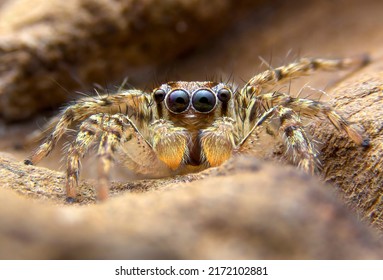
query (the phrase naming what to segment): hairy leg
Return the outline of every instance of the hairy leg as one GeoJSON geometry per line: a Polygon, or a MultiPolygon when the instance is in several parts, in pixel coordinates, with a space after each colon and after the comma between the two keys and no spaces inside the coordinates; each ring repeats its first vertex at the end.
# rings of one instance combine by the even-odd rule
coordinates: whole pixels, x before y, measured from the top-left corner
{"type": "Polygon", "coordinates": [[[149,102],[147,94],[144,93],[138,90],[130,90],[119,94],[109,95],[103,95],[99,97],[89,97],[80,99],[74,104],[66,108],[59,117],[53,119],[48,126],[48,130],[53,129],[53,131],[31,156],[25,161],[25,164],[36,164],[43,158],[48,155],[58,141],[72,124],[80,122],[86,119],[90,116],[100,113],[104,113],[113,114],[121,112],[128,116],[132,115],[136,117],[136,119],[143,121],[149,121],[149,115],[148,106],[149,102]]]}
{"type": "Polygon", "coordinates": [[[244,121],[244,131],[247,132],[252,126],[251,120],[247,119],[255,116],[250,113],[256,100],[257,96],[261,94],[265,88],[273,86],[279,83],[287,81],[290,79],[307,75],[314,71],[320,70],[333,71],[355,67],[360,67],[366,65],[370,60],[367,55],[357,56],[358,57],[339,59],[302,58],[295,62],[273,69],[267,70],[255,76],[249,80],[236,96],[235,109],[239,121],[244,121]]]}
{"type": "Polygon", "coordinates": [[[243,94],[248,93],[257,94],[261,93],[261,89],[267,86],[272,86],[280,82],[283,82],[289,79],[307,75],[314,71],[320,70],[329,71],[333,71],[355,67],[360,67],[366,65],[370,60],[367,55],[363,55],[351,58],[335,59],[307,58],[302,58],[297,61],[284,66],[278,67],[274,69],[267,70],[251,78],[243,89],[243,94]]]}
{"type": "Polygon", "coordinates": [[[352,125],[330,106],[326,104],[321,102],[308,99],[300,98],[295,98],[283,93],[279,92],[274,92],[272,93],[268,93],[262,94],[257,97],[258,102],[255,103],[259,110],[262,108],[273,107],[277,105],[281,105],[290,108],[304,116],[312,118],[315,117],[326,117],[338,130],[342,130],[346,132],[349,137],[357,144],[365,147],[369,145],[369,141],[368,138],[364,138],[356,129],[351,126],[352,125]]]}
{"type": "Polygon", "coordinates": [[[103,131],[99,145],[97,153],[98,159],[98,168],[97,197],[100,201],[104,200],[108,198],[109,187],[110,181],[110,173],[118,146],[121,145],[123,134],[124,132],[128,134],[127,137],[131,139],[132,131],[124,131],[124,127],[123,123],[124,121],[122,116],[116,117],[113,116],[106,120],[103,125],[103,131]]]}
{"type": "Polygon", "coordinates": [[[79,132],[76,138],[69,148],[68,152],[67,163],[67,173],[66,186],[67,202],[73,202],[76,196],[76,192],[78,185],[78,181],[80,170],[80,159],[84,157],[87,152],[89,148],[97,137],[97,133],[101,124],[100,115],[95,115],[84,121],[79,128],[79,132]]]}
{"type": "Polygon", "coordinates": [[[121,148],[122,144],[129,145],[129,142],[142,142],[143,139],[127,116],[120,114],[111,115],[103,113],[91,116],[81,124],[79,133],[69,148],[67,162],[67,180],[66,184],[67,198],[68,203],[75,200],[80,168],[80,161],[85,155],[94,142],[99,139],[99,145],[97,153],[98,159],[98,172],[99,178],[97,188],[97,195],[99,200],[107,199],[109,186],[109,173],[115,153],[121,148]]]}
{"type": "Polygon", "coordinates": [[[248,134],[240,144],[240,146],[244,145],[256,128],[262,125],[266,122],[270,123],[271,121],[275,120],[273,123],[274,128],[283,140],[287,149],[288,153],[291,157],[292,162],[300,168],[312,174],[315,172],[319,164],[318,155],[313,143],[305,130],[299,115],[291,109],[280,105],[277,105],[268,110],[261,116],[248,134]]]}

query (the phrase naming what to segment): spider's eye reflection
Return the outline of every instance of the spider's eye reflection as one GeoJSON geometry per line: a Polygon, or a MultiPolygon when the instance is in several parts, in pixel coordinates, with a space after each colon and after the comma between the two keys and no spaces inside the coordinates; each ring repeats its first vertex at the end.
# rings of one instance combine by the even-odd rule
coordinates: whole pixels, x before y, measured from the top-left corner
{"type": "Polygon", "coordinates": [[[177,90],[173,90],[167,97],[166,100],[166,104],[169,110],[174,113],[180,113],[184,111],[188,108],[190,100],[189,95],[185,90],[179,89],[175,89],[177,90]]]}
{"type": "Polygon", "coordinates": [[[218,92],[217,94],[218,98],[221,102],[225,102],[224,103],[229,101],[231,97],[231,91],[229,89],[225,88],[221,88],[218,92]]]}
{"type": "Polygon", "coordinates": [[[153,92],[155,102],[158,103],[162,102],[164,99],[166,94],[165,90],[161,89],[158,89],[154,91],[154,94],[153,92]]]}
{"type": "Polygon", "coordinates": [[[193,94],[192,101],[193,107],[198,111],[204,113],[210,112],[215,106],[216,104],[216,97],[214,93],[210,90],[206,89],[200,89],[193,94]]]}

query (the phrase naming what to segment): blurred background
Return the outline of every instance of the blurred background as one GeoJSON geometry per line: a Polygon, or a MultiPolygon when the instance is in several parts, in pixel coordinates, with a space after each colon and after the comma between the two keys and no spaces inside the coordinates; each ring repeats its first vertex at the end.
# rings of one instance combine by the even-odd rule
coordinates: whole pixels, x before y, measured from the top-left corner
{"type": "MultiPolygon", "coordinates": [[[[303,56],[335,58],[370,53],[376,59],[380,59],[383,36],[382,2],[375,0],[300,1],[226,0],[205,1],[201,0],[175,0],[167,1],[151,0],[119,1],[97,0],[69,0],[64,2],[57,0],[2,0],[0,7],[0,149],[7,150],[22,144],[14,141],[15,137],[20,141],[25,134],[43,126],[49,117],[56,114],[61,106],[81,96],[76,91],[94,95],[94,88],[102,92],[115,92],[123,81],[127,79],[127,87],[134,87],[149,91],[160,83],[172,80],[230,80],[240,85],[257,73],[268,68],[268,64],[275,68],[303,56]]],[[[293,83],[291,93],[298,92],[304,84],[320,90],[326,89],[342,77],[343,73],[321,74],[293,83]]],[[[26,155],[21,152],[20,159],[26,155]]]]}
{"type": "MultiPolygon", "coordinates": [[[[381,193],[382,127],[380,117],[383,77],[383,0],[288,1],[276,0],[119,0],[0,0],[0,152],[13,158],[15,165],[0,164],[0,179],[11,173],[21,180],[28,177],[15,164],[24,160],[39,143],[23,148],[23,142],[27,135],[40,128],[67,103],[82,96],[78,91],[94,95],[94,87],[100,92],[113,92],[127,79],[127,86],[149,91],[160,83],[172,80],[217,80],[232,81],[240,85],[261,71],[288,63],[304,56],[330,58],[345,57],[367,53],[372,56],[372,63],[361,72],[353,86],[358,87],[360,96],[368,96],[373,87],[376,99],[370,102],[376,115],[366,116],[370,111],[346,112],[370,130],[374,145],[368,156],[352,146],[338,134],[327,133],[324,142],[333,144],[324,151],[324,175],[328,181],[344,189],[348,199],[357,207],[363,207],[363,215],[372,223],[377,221],[379,229],[383,227],[381,193]],[[371,195],[359,190],[367,183],[376,190],[371,195]],[[349,182],[358,179],[359,189],[348,189],[349,182]],[[367,169],[358,160],[365,156],[370,164],[367,169]]],[[[330,258],[334,252],[343,258],[350,256],[363,258],[379,256],[375,244],[365,244],[364,233],[341,230],[337,236],[346,243],[333,251],[333,239],[342,225],[332,218],[337,215],[349,219],[349,215],[325,196],[303,221],[312,232],[299,234],[302,224],[294,223],[296,215],[305,214],[294,199],[286,202],[292,204],[293,213],[285,209],[286,205],[269,205],[280,195],[277,187],[274,193],[266,193],[263,200],[266,204],[258,209],[252,200],[247,200],[256,190],[248,189],[250,196],[244,192],[235,207],[244,205],[232,219],[223,217],[217,224],[217,232],[208,230],[207,239],[199,239],[200,217],[195,217],[196,233],[186,224],[184,229],[194,234],[178,237],[173,253],[159,243],[172,244],[174,231],[167,231],[178,227],[178,220],[164,228],[154,209],[149,215],[148,221],[140,218],[145,207],[155,207],[158,198],[148,193],[149,200],[128,197],[128,205],[121,199],[97,208],[88,208],[86,215],[74,207],[51,211],[44,217],[42,209],[20,202],[20,197],[2,195],[4,209],[14,209],[10,215],[4,214],[0,221],[0,241],[12,239],[2,257],[13,251],[15,257],[102,257],[108,247],[108,257],[126,257],[125,252],[118,248],[124,243],[127,249],[137,241],[136,256],[156,258],[163,255],[151,255],[152,245],[160,249],[158,254],[169,251],[169,258],[188,258],[189,248],[179,251],[176,246],[188,245],[202,251],[197,257],[216,257],[215,250],[222,245],[219,239],[232,238],[225,252],[228,258],[254,257],[289,258],[290,249],[279,245],[295,244],[280,238],[283,230],[269,228],[268,211],[273,211],[281,220],[292,224],[286,237],[308,236],[295,258],[330,258]],[[248,251],[247,237],[257,236],[256,228],[267,228],[253,244],[266,244],[259,256],[248,251]],[[34,246],[35,236],[43,246],[50,249],[48,256],[42,251],[24,251],[24,244],[30,242],[34,246]],[[142,224],[128,245],[124,236],[134,230],[126,219],[133,210],[133,221],[142,224]],[[102,226],[105,221],[116,231],[112,248],[105,239],[102,226]],[[67,233],[73,243],[59,242],[63,251],[56,251],[49,246],[57,245],[56,237],[67,233]],[[159,227],[164,239],[157,242],[151,221],[159,227]],[[80,252],[84,240],[98,254],[80,252]],[[39,217],[39,228],[25,216],[31,211],[33,217],[39,217]],[[19,229],[11,216],[22,220],[26,228],[19,229]],[[99,237],[92,243],[87,241],[95,228],[99,237]],[[353,237],[359,238],[361,248],[347,246],[354,243],[353,237]],[[80,226],[76,232],[85,239],[71,235],[72,229],[80,226]],[[112,223],[116,212],[122,226],[112,223]],[[318,251],[303,251],[308,243],[318,251]],[[276,232],[269,248],[265,241],[276,232]],[[50,229],[42,233],[33,232],[45,226],[50,229]],[[88,215],[93,219],[87,224],[82,218],[88,215]],[[230,224],[237,221],[241,223],[237,230],[230,224]],[[233,256],[231,249],[238,248],[237,243],[242,246],[233,256]],[[226,230],[227,236],[221,235],[221,227],[226,230]],[[144,241],[149,235],[153,244],[144,241]],[[191,240],[202,242],[197,247],[191,240]],[[246,236],[246,230],[255,234],[246,236]],[[256,221],[247,220],[251,215],[256,221]],[[14,231],[6,231],[14,226],[14,231]]],[[[306,86],[329,92],[321,99],[332,102],[334,97],[341,94],[330,90],[349,73],[341,71],[334,73],[321,73],[294,81],[291,86],[292,96],[306,86]]],[[[206,194],[206,211],[215,214],[212,205],[223,201],[222,209],[232,202],[231,192],[206,194]]],[[[169,195],[169,200],[164,199],[160,206],[165,216],[171,213],[180,213],[179,220],[191,213],[180,204],[176,210],[168,208],[178,197],[169,195]]],[[[57,170],[61,165],[62,151],[59,147],[51,156],[40,165],[57,170]]],[[[28,190],[48,201],[53,198],[35,180],[28,190]]],[[[184,194],[189,206],[199,205],[199,196],[206,193],[202,191],[184,194]]],[[[305,197],[309,209],[315,195],[297,192],[292,188],[285,193],[305,197]]],[[[62,173],[49,173],[47,181],[53,185],[64,178],[62,173]]],[[[56,199],[55,203],[62,203],[63,190],[58,187],[56,199]]],[[[353,94],[353,88],[347,83],[341,92],[353,94]]],[[[0,186],[6,188],[18,188],[7,182],[0,182],[0,186]]],[[[317,134],[330,127],[326,122],[317,130],[317,134]]],[[[274,185],[278,185],[284,180],[275,179],[274,185]]],[[[96,170],[84,168],[83,174],[96,170]]],[[[355,228],[351,217],[350,228],[355,228]]],[[[265,174],[275,174],[267,169],[265,174]]],[[[228,216],[232,213],[221,212],[228,216]]]]}

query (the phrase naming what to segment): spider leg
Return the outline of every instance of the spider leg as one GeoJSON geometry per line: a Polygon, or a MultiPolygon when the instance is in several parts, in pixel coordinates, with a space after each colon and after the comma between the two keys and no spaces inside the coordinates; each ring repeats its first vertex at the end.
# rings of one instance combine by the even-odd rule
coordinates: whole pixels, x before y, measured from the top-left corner
{"type": "Polygon", "coordinates": [[[101,124],[100,115],[94,115],[89,118],[82,123],[80,127],[76,138],[69,148],[68,152],[67,163],[67,172],[66,187],[67,201],[72,203],[75,199],[76,195],[76,190],[78,186],[78,181],[80,169],[80,159],[84,157],[89,148],[94,141],[96,139],[100,124],[101,124]]]}
{"type": "Polygon", "coordinates": [[[71,145],[68,152],[67,165],[67,180],[66,184],[67,198],[68,203],[75,200],[79,174],[80,164],[80,159],[83,158],[91,145],[96,139],[100,139],[97,153],[98,159],[98,171],[97,196],[99,200],[105,200],[108,196],[110,177],[110,170],[116,153],[124,143],[129,148],[136,148],[135,153],[151,151],[150,147],[139,133],[133,124],[127,116],[120,114],[111,115],[103,113],[91,116],[81,124],[79,132],[75,140],[71,145]]]}
{"type": "Polygon", "coordinates": [[[289,79],[306,75],[313,71],[319,70],[332,71],[351,68],[349,67],[360,67],[366,65],[370,60],[367,55],[361,55],[353,58],[333,59],[307,58],[302,58],[295,62],[273,69],[267,70],[251,78],[241,91],[242,95],[249,94],[253,94],[257,95],[261,93],[262,88],[268,86],[272,86],[280,82],[283,82],[289,79]]]}
{"type": "MultiPolygon", "coordinates": [[[[98,168],[97,197],[100,201],[104,200],[108,198],[108,194],[110,181],[110,172],[114,159],[114,155],[118,148],[121,143],[123,131],[123,120],[119,117],[110,116],[112,117],[104,123],[104,130],[102,134],[97,153],[98,159],[98,168]]],[[[131,135],[131,131],[129,134],[131,135]]]]}
{"type": "Polygon", "coordinates": [[[369,145],[369,139],[362,136],[356,129],[352,127],[348,121],[344,118],[330,106],[326,104],[321,102],[308,99],[300,98],[295,98],[288,95],[284,93],[278,92],[271,93],[262,94],[257,97],[258,102],[254,103],[255,106],[258,106],[258,111],[260,106],[275,106],[278,104],[290,108],[304,116],[309,117],[326,117],[338,130],[342,130],[346,132],[349,137],[357,144],[366,147],[369,145]]]}
{"type": "Polygon", "coordinates": [[[48,130],[53,129],[53,131],[31,156],[25,161],[25,164],[36,164],[43,158],[48,155],[58,141],[72,124],[80,122],[86,119],[90,116],[99,113],[104,113],[113,114],[123,112],[127,115],[134,115],[139,122],[149,121],[150,112],[148,104],[149,104],[148,95],[141,91],[137,90],[130,90],[118,94],[110,95],[102,95],[98,98],[92,97],[83,98],[79,100],[74,104],[68,107],[62,112],[60,117],[53,119],[48,126],[48,130]]]}
{"type": "Polygon", "coordinates": [[[241,146],[248,140],[255,129],[266,122],[275,119],[276,121],[274,124],[276,129],[283,140],[287,148],[287,152],[291,155],[292,162],[305,171],[313,174],[319,165],[318,154],[310,138],[304,129],[302,122],[298,114],[294,110],[280,105],[276,105],[267,111],[260,117],[246,137],[242,141],[239,146],[241,146]]]}
{"type": "Polygon", "coordinates": [[[200,138],[201,145],[202,149],[202,157],[208,162],[210,166],[218,166],[231,157],[233,151],[235,146],[235,141],[236,135],[234,127],[234,121],[228,117],[224,117],[217,120],[212,124],[212,126],[201,131],[200,138]]]}

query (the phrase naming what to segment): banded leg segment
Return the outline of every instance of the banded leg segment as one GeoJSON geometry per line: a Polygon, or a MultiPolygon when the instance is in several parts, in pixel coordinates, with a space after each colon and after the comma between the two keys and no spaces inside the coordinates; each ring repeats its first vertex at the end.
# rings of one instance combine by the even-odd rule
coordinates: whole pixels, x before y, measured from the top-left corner
{"type": "Polygon", "coordinates": [[[340,131],[346,132],[349,137],[357,144],[366,147],[370,144],[368,138],[364,138],[356,129],[351,126],[349,122],[345,119],[337,112],[330,106],[324,103],[307,99],[299,98],[295,98],[283,93],[279,92],[275,92],[271,93],[260,94],[257,98],[258,102],[254,105],[259,107],[258,111],[261,107],[281,105],[292,109],[296,112],[298,112],[303,115],[310,118],[317,117],[325,117],[340,131]]]}
{"type": "Polygon", "coordinates": [[[74,105],[70,106],[62,113],[60,117],[53,119],[48,126],[48,130],[53,129],[53,131],[32,155],[25,162],[25,164],[36,164],[43,158],[48,155],[58,141],[72,124],[83,121],[92,115],[100,113],[114,114],[122,112],[129,116],[131,115],[142,121],[149,121],[150,115],[148,108],[149,102],[148,95],[138,90],[130,90],[119,94],[109,95],[103,95],[97,98],[88,97],[79,100],[74,105]]]}
{"type": "Polygon", "coordinates": [[[98,171],[99,177],[97,191],[97,196],[99,200],[107,199],[109,186],[109,174],[114,154],[117,150],[119,145],[124,141],[129,141],[132,139],[132,135],[137,130],[126,116],[119,114],[110,116],[109,114],[98,114],[90,117],[80,126],[80,131],[75,140],[70,147],[67,162],[67,180],[66,184],[67,196],[67,201],[71,202],[75,201],[77,187],[80,169],[80,159],[84,157],[86,153],[94,142],[99,139],[98,158],[98,171]]]}
{"type": "Polygon", "coordinates": [[[102,118],[101,115],[96,115],[91,117],[82,123],[79,129],[80,130],[76,138],[70,147],[68,151],[67,164],[67,175],[66,186],[67,202],[73,202],[76,196],[76,191],[78,186],[78,182],[80,170],[80,159],[83,158],[96,138],[97,137],[97,133],[102,122],[102,118]]]}
{"type": "Polygon", "coordinates": [[[104,122],[103,127],[103,134],[102,134],[97,153],[98,159],[98,173],[97,192],[97,196],[98,200],[104,200],[108,198],[109,187],[110,181],[110,172],[114,159],[114,155],[122,141],[122,137],[131,138],[132,131],[128,132],[128,135],[124,136],[124,121],[122,116],[112,116],[104,122]]]}
{"type": "Polygon", "coordinates": [[[319,164],[318,153],[314,146],[313,142],[308,136],[306,132],[298,114],[297,114],[291,109],[280,106],[276,112],[276,116],[280,122],[279,133],[284,141],[287,148],[287,152],[291,155],[293,163],[298,165],[298,167],[312,174],[315,172],[319,164]]]}
{"type": "Polygon", "coordinates": [[[283,82],[289,79],[301,76],[308,75],[310,72],[320,70],[329,71],[333,71],[355,67],[360,67],[366,65],[370,60],[367,55],[361,55],[353,58],[335,59],[306,58],[302,58],[293,63],[273,69],[267,70],[251,78],[242,90],[242,94],[250,93],[258,95],[265,86],[272,86],[280,82],[283,82]]]}
{"type": "Polygon", "coordinates": [[[270,122],[275,119],[276,120],[273,124],[276,126],[275,128],[279,133],[285,144],[288,153],[290,154],[292,162],[300,168],[308,172],[313,174],[319,165],[318,154],[310,138],[304,129],[302,122],[298,114],[291,109],[280,105],[277,105],[267,111],[262,115],[249,133],[239,145],[243,145],[253,132],[254,130],[265,122],[270,122]]]}

